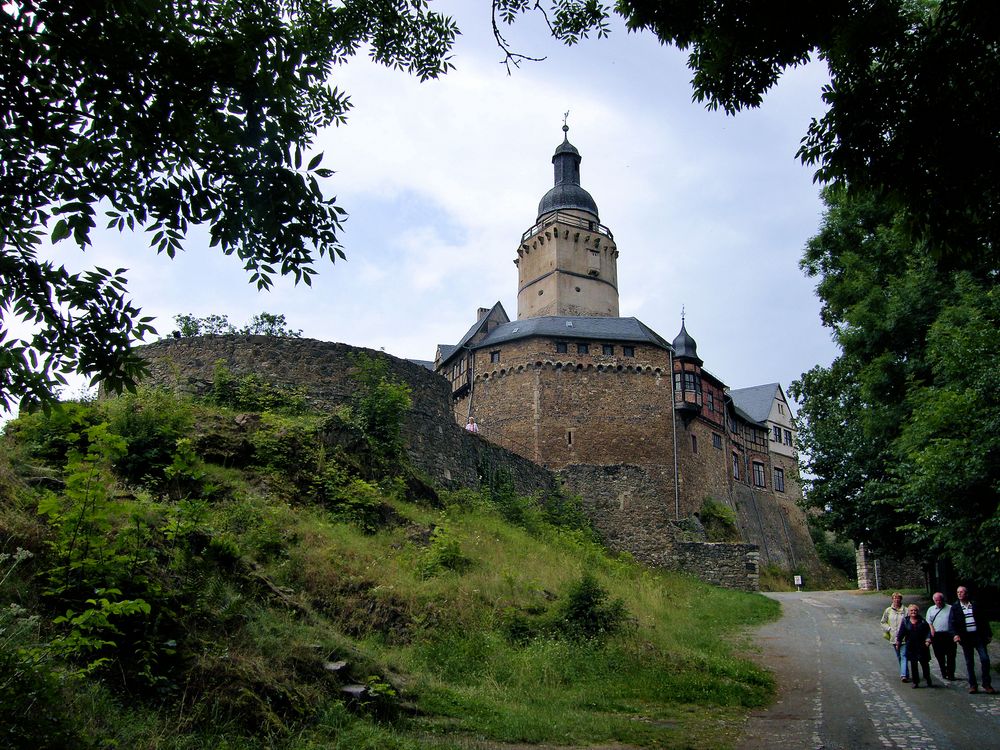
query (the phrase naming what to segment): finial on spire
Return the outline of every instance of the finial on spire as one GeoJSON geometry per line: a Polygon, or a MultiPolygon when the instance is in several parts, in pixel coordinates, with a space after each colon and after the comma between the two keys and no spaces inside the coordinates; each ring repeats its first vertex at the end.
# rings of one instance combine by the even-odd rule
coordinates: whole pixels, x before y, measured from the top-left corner
{"type": "Polygon", "coordinates": [[[569,128],[567,123],[568,117],[570,113],[568,109],[564,114],[564,123],[562,129],[564,133],[564,140],[568,140],[568,132],[569,128]]]}
{"type": "Polygon", "coordinates": [[[685,307],[686,306],[682,305],[682,326],[684,325],[685,321],[685,307]]]}

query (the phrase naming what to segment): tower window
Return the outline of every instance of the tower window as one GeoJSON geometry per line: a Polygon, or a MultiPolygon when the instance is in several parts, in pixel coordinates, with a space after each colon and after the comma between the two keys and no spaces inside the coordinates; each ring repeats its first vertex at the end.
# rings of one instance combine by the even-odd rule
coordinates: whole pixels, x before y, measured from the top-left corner
{"type": "Polygon", "coordinates": [[[635,357],[635,350],[633,346],[622,346],[622,355],[625,357],[635,357]]]}
{"type": "Polygon", "coordinates": [[[500,352],[501,351],[498,350],[490,352],[490,363],[500,363],[500,352]]]}
{"type": "Polygon", "coordinates": [[[733,478],[738,481],[740,478],[740,466],[739,455],[736,453],[732,453],[732,464],[733,478]]]}
{"type": "Polygon", "coordinates": [[[692,434],[691,436],[692,450],[693,453],[696,454],[698,453],[698,443],[697,436],[692,434]]]}
{"type": "Polygon", "coordinates": [[[602,344],[602,355],[614,355],[614,346],[609,344],[602,344]]]}
{"type": "Polygon", "coordinates": [[[577,343],[577,354],[589,354],[589,343],[577,343]]]}
{"type": "Polygon", "coordinates": [[[573,442],[573,431],[571,430],[567,430],[566,437],[567,444],[568,446],[572,446],[573,442]]]}
{"type": "Polygon", "coordinates": [[[773,441],[780,443],[782,435],[781,434],[782,428],[778,426],[773,426],[773,441]]]}
{"type": "Polygon", "coordinates": [[[712,436],[713,447],[717,449],[722,449],[722,437],[717,433],[713,433],[712,436]]]}
{"type": "Polygon", "coordinates": [[[784,433],[784,444],[790,446],[793,444],[791,431],[785,428],[784,433]]]}
{"type": "Polygon", "coordinates": [[[764,464],[759,462],[753,462],[753,479],[755,487],[765,487],[765,479],[764,464]]]}
{"type": "Polygon", "coordinates": [[[785,492],[784,474],[783,469],[775,468],[773,470],[773,485],[776,492],[785,492]]]}
{"type": "Polygon", "coordinates": [[[567,353],[568,349],[567,342],[556,342],[556,353],[567,353]]]}

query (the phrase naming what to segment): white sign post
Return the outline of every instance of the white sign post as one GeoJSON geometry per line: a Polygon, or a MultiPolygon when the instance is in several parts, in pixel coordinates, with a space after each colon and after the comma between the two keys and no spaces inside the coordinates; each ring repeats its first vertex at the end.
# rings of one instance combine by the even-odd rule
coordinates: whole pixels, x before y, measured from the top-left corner
{"type": "Polygon", "coordinates": [[[801,591],[802,581],[802,576],[800,575],[795,575],[794,578],[794,583],[798,591],[801,591]]]}

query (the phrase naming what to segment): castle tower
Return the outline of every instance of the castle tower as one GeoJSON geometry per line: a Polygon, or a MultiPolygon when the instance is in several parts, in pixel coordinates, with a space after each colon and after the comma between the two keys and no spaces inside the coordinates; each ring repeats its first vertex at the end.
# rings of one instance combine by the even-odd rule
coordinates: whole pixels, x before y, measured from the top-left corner
{"type": "Polygon", "coordinates": [[[535,224],[522,235],[515,262],[518,268],[518,319],[553,316],[619,317],[619,296],[617,284],[617,249],[611,231],[600,223],[597,206],[593,198],[580,184],[580,153],[568,140],[568,126],[563,124],[564,140],[557,148],[552,158],[554,169],[554,185],[541,199],[535,224]]]}

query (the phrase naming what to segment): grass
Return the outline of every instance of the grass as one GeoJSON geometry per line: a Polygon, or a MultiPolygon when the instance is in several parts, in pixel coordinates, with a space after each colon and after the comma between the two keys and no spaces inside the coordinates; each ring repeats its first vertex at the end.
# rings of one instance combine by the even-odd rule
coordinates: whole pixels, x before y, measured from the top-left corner
{"type": "MultiPolygon", "coordinates": [[[[0,552],[23,546],[34,550],[32,564],[0,572],[0,593],[25,607],[19,618],[34,617],[22,643],[0,638],[0,655],[19,664],[30,653],[44,653],[48,677],[37,684],[39,709],[55,717],[77,747],[159,748],[391,749],[499,747],[504,743],[583,746],[617,743],[650,748],[725,748],[733,743],[748,711],[772,699],[771,676],[746,658],[746,629],[777,617],[779,604],[763,596],[714,588],[687,576],[649,569],[604,550],[585,528],[549,524],[535,502],[490,499],[468,491],[445,495],[443,508],[403,501],[398,482],[370,483],[382,508],[378,529],[356,525],[302,491],[303,463],[294,467],[295,477],[262,460],[258,467],[206,464],[199,519],[187,536],[165,543],[151,529],[147,537],[160,547],[122,552],[122,566],[141,559],[155,594],[153,614],[176,642],[139,682],[129,674],[130,654],[109,653],[111,668],[72,678],[74,663],[45,649],[60,632],[42,586],[50,560],[52,531],[34,509],[39,496],[0,455],[0,552]],[[605,604],[593,603],[581,615],[595,617],[606,604],[607,628],[588,637],[562,626],[573,591],[589,578],[605,604]],[[340,687],[351,682],[369,685],[369,694],[359,702],[345,699],[340,687]],[[343,661],[343,673],[331,674],[327,665],[343,661]],[[506,522],[514,502],[518,526],[506,522]]],[[[139,492],[122,486],[106,496],[148,498],[150,523],[170,516],[173,500],[150,486],[139,492]]],[[[21,434],[49,437],[52,428],[35,416],[21,434]]],[[[285,417],[301,440],[315,422],[285,417]]],[[[68,739],[53,736],[33,747],[65,747],[68,739]]],[[[116,499],[101,511],[113,527],[116,499]]],[[[0,717],[15,729],[30,716],[0,717]]],[[[228,420],[211,415],[198,429],[228,420]]],[[[17,688],[0,674],[0,689],[17,688]]]]}

